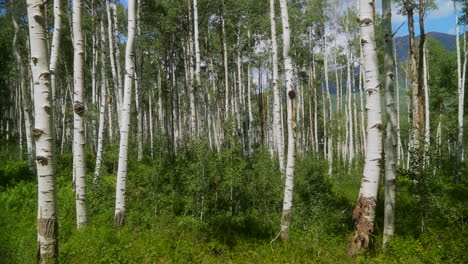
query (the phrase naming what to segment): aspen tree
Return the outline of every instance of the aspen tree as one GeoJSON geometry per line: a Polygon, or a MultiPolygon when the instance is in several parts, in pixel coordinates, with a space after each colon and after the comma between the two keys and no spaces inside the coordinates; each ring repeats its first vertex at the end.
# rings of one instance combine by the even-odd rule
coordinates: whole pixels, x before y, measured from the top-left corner
{"type": "MultiPolygon", "coordinates": [[[[456,1],[454,1],[454,11],[456,27],[456,42],[457,60],[458,98],[458,126],[457,149],[457,167],[455,179],[459,183],[461,180],[462,173],[463,153],[463,143],[464,131],[463,133],[464,125],[464,92],[465,94],[464,84],[462,76],[461,56],[459,34],[458,14],[456,1]]],[[[465,63],[466,61],[466,50],[465,52],[465,63]]],[[[464,67],[466,70],[466,63],[464,67]]]]}
{"type": "Polygon", "coordinates": [[[31,62],[32,82],[34,86],[34,97],[35,127],[32,131],[35,141],[37,154],[36,161],[38,181],[38,218],[37,227],[39,247],[38,248],[38,263],[56,263],[58,254],[58,230],[56,181],[54,167],[54,145],[51,109],[52,111],[52,107],[50,83],[50,73],[48,59],[48,50],[46,38],[45,15],[45,2],[38,0],[27,0],[27,10],[28,16],[31,62]]]}
{"type": "Polygon", "coordinates": [[[273,131],[275,145],[277,146],[278,157],[281,171],[283,172],[285,171],[284,164],[284,140],[282,130],[284,129],[281,125],[281,106],[280,93],[278,85],[279,84],[278,69],[278,56],[277,52],[278,50],[276,36],[275,6],[275,0],[270,0],[270,24],[271,28],[272,68],[273,74],[272,78],[273,96],[273,104],[274,108],[273,113],[273,131]]]}
{"type": "Polygon", "coordinates": [[[128,143],[130,122],[131,100],[132,89],[134,80],[134,65],[133,61],[134,55],[134,42],[135,38],[136,16],[135,0],[128,0],[128,32],[125,56],[125,75],[123,103],[121,112],[120,139],[118,170],[116,192],[115,215],[114,223],[117,228],[123,225],[125,220],[126,204],[125,205],[126,191],[127,163],[128,163],[128,143]]]}
{"type": "Polygon", "coordinates": [[[74,115],[74,125],[73,146],[74,180],[73,184],[74,188],[76,204],[76,212],[77,228],[79,229],[87,222],[86,203],[86,175],[85,152],[85,132],[84,117],[85,113],[84,94],[84,71],[83,67],[84,61],[84,40],[82,32],[81,17],[81,10],[82,0],[74,0],[73,5],[73,35],[74,57],[73,69],[74,83],[73,103],[74,115]]]}
{"type": "Polygon", "coordinates": [[[386,128],[385,151],[385,178],[384,182],[385,186],[385,205],[384,228],[383,245],[385,246],[394,234],[395,226],[395,187],[397,156],[397,113],[394,96],[395,93],[394,88],[395,84],[394,79],[394,75],[395,63],[393,55],[393,40],[391,18],[391,0],[382,0],[383,15],[382,28],[384,43],[384,57],[385,79],[385,91],[386,111],[387,123],[386,128]]]}
{"type": "Polygon", "coordinates": [[[104,16],[102,16],[100,23],[100,33],[101,71],[100,98],[98,138],[98,144],[96,158],[96,162],[93,183],[96,184],[98,183],[100,175],[100,170],[102,159],[103,145],[104,137],[105,115],[105,111],[107,102],[106,67],[106,49],[105,47],[106,41],[104,25],[104,16]]]}
{"type": "MultiPolygon", "coordinates": [[[[33,144],[31,132],[31,124],[30,101],[30,95],[29,91],[26,91],[25,82],[25,72],[23,64],[22,58],[18,49],[19,36],[20,30],[16,17],[16,13],[13,0],[10,0],[10,3],[12,11],[12,20],[14,29],[13,46],[13,54],[16,60],[19,77],[19,86],[21,101],[22,101],[21,106],[24,118],[25,131],[27,147],[28,156],[28,160],[29,170],[34,173],[34,161],[33,144]]],[[[20,132],[22,130],[21,125],[19,128],[20,132]]]]}
{"type": "Polygon", "coordinates": [[[120,114],[122,102],[122,94],[121,89],[120,79],[117,74],[117,70],[115,53],[114,48],[114,41],[112,24],[112,18],[110,4],[110,0],[105,0],[107,17],[108,23],[108,32],[109,52],[110,50],[109,55],[111,66],[111,70],[114,86],[114,91],[116,95],[117,112],[118,116],[117,120],[119,120],[118,122],[120,125],[120,114]]]}
{"type": "Polygon", "coordinates": [[[58,55],[60,48],[61,22],[61,0],[54,0],[53,4],[54,22],[54,31],[52,41],[50,61],[51,83],[52,97],[55,101],[56,89],[56,70],[58,58],[58,55]]]}
{"type": "Polygon", "coordinates": [[[290,38],[289,17],[288,13],[287,0],[280,0],[280,1],[283,35],[283,55],[285,71],[285,81],[287,94],[288,98],[287,103],[287,116],[288,138],[287,164],[286,169],[285,186],[281,225],[281,238],[287,240],[289,237],[290,216],[292,207],[293,189],[293,181],[295,169],[296,143],[296,129],[295,106],[295,102],[296,92],[292,82],[293,68],[291,58],[289,53],[290,51],[290,38]]]}
{"type": "Polygon", "coordinates": [[[380,171],[380,164],[382,157],[382,133],[381,131],[382,123],[381,119],[380,88],[376,46],[374,27],[374,0],[359,0],[359,17],[358,21],[360,28],[360,33],[362,46],[367,98],[367,114],[368,118],[367,125],[367,149],[365,155],[365,160],[364,171],[357,203],[353,213],[354,226],[355,230],[348,251],[348,255],[354,255],[361,249],[367,249],[373,230],[376,204],[380,171]]]}
{"type": "Polygon", "coordinates": [[[144,110],[143,105],[142,75],[143,71],[143,57],[141,40],[140,9],[140,4],[139,0],[137,0],[136,23],[137,32],[136,37],[136,53],[135,60],[136,64],[134,74],[135,72],[135,94],[136,100],[137,122],[137,138],[138,146],[137,157],[137,161],[140,162],[143,160],[143,114],[144,110]]]}

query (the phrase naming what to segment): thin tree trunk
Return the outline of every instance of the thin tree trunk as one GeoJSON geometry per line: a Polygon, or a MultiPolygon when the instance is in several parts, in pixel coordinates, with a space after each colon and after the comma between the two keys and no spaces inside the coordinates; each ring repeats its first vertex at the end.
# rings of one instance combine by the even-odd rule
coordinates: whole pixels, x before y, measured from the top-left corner
{"type": "Polygon", "coordinates": [[[285,171],[284,162],[284,140],[282,131],[283,127],[281,125],[281,110],[280,91],[278,85],[279,81],[278,72],[278,58],[277,49],[278,51],[276,36],[275,6],[274,0],[270,0],[270,20],[271,30],[272,52],[272,64],[273,72],[272,81],[274,102],[273,104],[274,108],[273,113],[274,140],[277,147],[278,157],[281,171],[284,172],[285,171]]]}
{"type": "Polygon", "coordinates": [[[133,61],[134,55],[134,42],[135,38],[136,16],[135,0],[128,0],[128,32],[125,57],[125,68],[124,99],[122,107],[120,133],[120,142],[116,193],[115,216],[114,223],[117,228],[123,225],[125,220],[126,206],[125,202],[126,194],[126,182],[127,172],[129,135],[131,103],[131,97],[134,79],[134,65],[133,61]]]}
{"type": "Polygon", "coordinates": [[[411,78],[412,98],[412,119],[411,144],[411,149],[410,149],[413,164],[412,165],[413,168],[419,168],[419,154],[418,154],[421,138],[421,129],[419,119],[421,115],[420,111],[420,106],[422,98],[419,93],[418,80],[418,75],[416,57],[416,45],[414,27],[414,4],[413,0],[408,0],[405,7],[407,12],[410,50],[410,59],[409,57],[410,65],[411,78]]]}
{"type": "Polygon", "coordinates": [[[229,101],[229,88],[228,65],[227,50],[226,37],[225,28],[224,7],[224,0],[223,0],[222,4],[221,23],[221,37],[223,53],[224,78],[224,93],[223,91],[225,101],[224,103],[224,107],[222,107],[222,111],[224,111],[224,115],[226,119],[229,117],[230,108],[229,101]]]}
{"type": "Polygon", "coordinates": [[[114,41],[112,23],[112,16],[110,6],[110,0],[106,0],[106,9],[108,25],[108,35],[109,49],[110,53],[109,55],[111,66],[111,71],[113,79],[114,87],[114,92],[116,95],[117,115],[118,125],[120,125],[121,110],[122,100],[122,94],[121,89],[120,79],[117,74],[116,57],[114,49],[114,41]]]}
{"type": "MultiPolygon", "coordinates": [[[[464,133],[463,129],[464,125],[464,95],[465,91],[464,87],[465,85],[463,81],[462,75],[461,54],[460,47],[459,32],[458,15],[456,1],[454,1],[454,11],[456,26],[456,40],[457,62],[457,66],[458,88],[458,126],[457,149],[457,167],[456,174],[455,178],[456,182],[461,182],[462,171],[463,167],[463,141],[464,133]]],[[[466,62],[466,52],[465,50],[465,64],[466,62]]],[[[466,69],[466,63],[463,68],[466,69]]]]}
{"type": "Polygon", "coordinates": [[[73,5],[73,32],[74,40],[73,44],[74,48],[74,67],[73,71],[74,81],[73,106],[74,112],[74,139],[73,150],[74,172],[74,180],[73,184],[74,188],[76,204],[76,212],[77,228],[79,229],[87,223],[86,202],[86,176],[85,153],[85,135],[84,118],[85,114],[84,93],[84,46],[84,40],[82,32],[81,19],[81,0],[74,0],[73,5]]]}
{"type": "MultiPolygon", "coordinates": [[[[19,88],[22,102],[21,106],[24,118],[25,131],[28,155],[29,170],[34,173],[34,160],[33,145],[31,133],[31,125],[30,102],[30,96],[29,91],[26,91],[25,82],[25,72],[22,59],[20,53],[18,49],[18,41],[20,30],[17,20],[16,15],[16,11],[14,8],[14,4],[13,0],[10,0],[10,4],[12,9],[12,19],[14,30],[15,30],[13,40],[13,54],[17,62],[17,66],[19,77],[19,88]]],[[[22,130],[21,125],[19,128],[20,132],[22,130]]]]}
{"type": "Polygon", "coordinates": [[[354,255],[361,249],[367,248],[372,235],[377,197],[379,177],[381,168],[380,164],[382,157],[382,134],[381,129],[382,123],[381,119],[380,88],[376,46],[375,40],[373,10],[374,10],[374,0],[359,0],[359,17],[358,22],[360,26],[360,33],[363,52],[365,76],[366,76],[366,90],[368,97],[367,106],[368,120],[367,124],[368,142],[365,159],[364,171],[357,203],[353,213],[354,227],[355,231],[352,238],[348,251],[348,255],[354,255]]]}
{"type": "Polygon", "coordinates": [[[285,187],[281,223],[281,238],[285,240],[289,239],[289,231],[292,205],[294,176],[295,168],[296,144],[296,129],[295,106],[296,91],[294,89],[292,81],[293,69],[291,58],[289,54],[290,48],[290,34],[288,8],[286,0],[280,0],[283,35],[283,55],[285,71],[285,83],[288,97],[287,104],[288,143],[287,162],[286,170],[285,187]]]}
{"type": "Polygon", "coordinates": [[[51,111],[52,105],[50,94],[51,90],[49,85],[50,73],[48,59],[48,50],[46,37],[45,16],[45,3],[40,0],[28,0],[27,5],[31,58],[32,83],[34,84],[34,98],[35,126],[33,133],[35,140],[37,152],[36,160],[38,181],[38,221],[37,228],[39,245],[38,250],[38,263],[56,263],[58,255],[58,232],[57,209],[56,181],[54,167],[54,143],[51,111]]]}
{"type": "Polygon", "coordinates": [[[392,237],[393,237],[395,228],[395,187],[397,156],[397,112],[395,104],[394,95],[395,94],[394,87],[395,83],[393,70],[395,69],[395,63],[393,55],[393,40],[391,18],[391,0],[383,0],[382,4],[383,10],[383,21],[382,25],[383,29],[384,49],[385,86],[386,115],[387,119],[386,131],[385,148],[385,206],[383,245],[385,246],[392,237]]]}
{"type": "Polygon", "coordinates": [[[140,17],[140,0],[137,0],[137,10],[136,15],[137,25],[136,48],[136,52],[135,63],[136,61],[135,69],[135,94],[136,100],[137,122],[137,140],[138,146],[137,157],[137,161],[140,162],[143,160],[143,109],[143,92],[142,87],[143,59],[142,46],[140,38],[141,34],[140,17]]]}
{"type": "Polygon", "coordinates": [[[98,143],[95,169],[93,182],[95,185],[98,183],[100,176],[100,171],[102,159],[105,123],[105,112],[107,100],[106,74],[106,52],[105,45],[106,43],[103,18],[102,17],[100,24],[101,34],[100,32],[101,38],[101,71],[100,104],[99,120],[98,137],[98,143]]]}
{"type": "Polygon", "coordinates": [[[54,7],[53,5],[54,13],[54,29],[52,41],[50,61],[51,83],[52,97],[54,101],[56,97],[56,70],[58,58],[60,47],[61,23],[61,0],[54,0],[54,7]]]}

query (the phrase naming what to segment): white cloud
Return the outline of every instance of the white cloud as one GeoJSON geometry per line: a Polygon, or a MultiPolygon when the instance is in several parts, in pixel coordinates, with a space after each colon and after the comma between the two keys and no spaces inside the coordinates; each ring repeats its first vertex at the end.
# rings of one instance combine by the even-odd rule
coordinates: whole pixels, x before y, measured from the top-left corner
{"type": "Polygon", "coordinates": [[[454,16],[454,9],[453,2],[450,0],[436,0],[437,9],[429,12],[428,19],[435,19],[444,18],[450,16],[454,16]]]}
{"type": "Polygon", "coordinates": [[[450,28],[447,32],[447,34],[451,34],[452,35],[456,34],[456,32],[455,28],[450,28]]]}

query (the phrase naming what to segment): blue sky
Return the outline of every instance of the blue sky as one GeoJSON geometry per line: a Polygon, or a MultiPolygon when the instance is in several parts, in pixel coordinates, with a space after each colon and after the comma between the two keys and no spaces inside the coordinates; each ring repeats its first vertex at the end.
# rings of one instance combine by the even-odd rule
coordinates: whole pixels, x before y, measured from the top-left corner
{"type": "MultiPolygon", "coordinates": [[[[451,0],[436,0],[437,9],[430,11],[428,16],[425,22],[425,29],[426,33],[434,31],[444,33],[451,34],[455,34],[455,21],[453,1],[451,0]]],[[[406,22],[406,17],[402,16],[397,13],[398,5],[394,3],[392,6],[392,17],[394,32],[405,20],[406,22]]],[[[408,34],[407,23],[401,27],[396,36],[403,36],[408,34]]],[[[415,27],[416,35],[419,35],[419,24],[418,22],[419,18],[416,14],[415,19],[415,27]]],[[[376,0],[376,6],[377,12],[381,13],[381,0],[376,0]]],[[[125,6],[127,6],[127,0],[118,0],[125,6]]],[[[458,10],[462,9],[461,8],[460,3],[458,3],[458,10]]],[[[352,0],[351,5],[357,2],[354,0],[352,0]]],[[[345,2],[348,0],[342,0],[345,2]]]]}
{"type": "MultiPolygon", "coordinates": [[[[449,0],[436,0],[437,9],[429,11],[428,16],[425,22],[425,29],[426,33],[432,31],[450,34],[455,34],[455,19],[453,1],[449,0]]],[[[395,31],[406,19],[404,16],[397,14],[398,7],[397,4],[392,4],[392,17],[393,27],[395,31]]],[[[408,31],[407,24],[406,24],[398,31],[397,36],[407,35],[408,31]]],[[[419,35],[419,16],[415,16],[415,27],[416,35],[419,35]]],[[[381,4],[377,4],[378,13],[380,11],[381,4]]],[[[460,10],[460,3],[457,4],[457,9],[460,10]]]]}

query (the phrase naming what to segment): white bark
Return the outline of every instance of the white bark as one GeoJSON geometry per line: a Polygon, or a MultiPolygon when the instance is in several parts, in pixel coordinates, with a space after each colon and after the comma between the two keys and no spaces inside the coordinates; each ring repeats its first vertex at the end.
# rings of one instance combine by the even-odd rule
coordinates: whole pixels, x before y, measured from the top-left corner
{"type": "Polygon", "coordinates": [[[354,221],[355,231],[349,248],[348,255],[355,255],[359,249],[367,248],[373,228],[379,179],[381,169],[380,164],[382,157],[382,135],[381,128],[382,124],[381,117],[380,88],[376,46],[375,40],[374,23],[374,0],[359,0],[359,18],[360,32],[364,62],[366,92],[368,96],[367,107],[367,113],[368,117],[367,126],[367,136],[368,142],[365,157],[364,171],[357,204],[353,214],[355,217],[354,221]]]}
{"type": "Polygon", "coordinates": [[[124,99],[122,107],[120,133],[120,140],[119,155],[116,194],[115,215],[114,224],[118,227],[124,224],[126,208],[125,200],[126,194],[127,160],[128,162],[128,142],[130,122],[131,100],[132,89],[134,80],[134,65],[133,61],[134,55],[134,45],[136,21],[136,17],[135,0],[128,0],[128,32],[125,56],[125,68],[124,99]]]}
{"type": "Polygon", "coordinates": [[[54,31],[52,41],[50,61],[51,82],[52,96],[53,100],[55,100],[56,90],[56,69],[58,57],[60,46],[60,42],[61,20],[61,0],[54,0],[54,7],[53,5],[54,13],[54,31]]]}
{"type": "Polygon", "coordinates": [[[201,84],[200,75],[200,52],[199,41],[198,12],[198,7],[197,0],[193,0],[193,8],[194,28],[194,38],[195,58],[195,70],[194,75],[195,73],[195,79],[197,88],[200,88],[201,84]]]}
{"type": "Polygon", "coordinates": [[[270,0],[270,18],[271,32],[272,54],[272,62],[273,74],[272,78],[273,94],[273,107],[274,105],[273,114],[273,134],[275,138],[274,140],[277,147],[278,157],[281,171],[284,172],[285,171],[284,162],[284,140],[282,131],[283,127],[281,125],[281,109],[280,93],[278,85],[279,84],[278,69],[278,58],[277,49],[278,51],[276,36],[275,6],[274,0],[270,0]]]}
{"type": "Polygon", "coordinates": [[[324,117],[324,128],[325,132],[324,135],[324,139],[327,143],[326,142],[327,148],[323,151],[327,154],[326,155],[329,165],[328,170],[328,174],[330,174],[331,176],[332,171],[333,161],[332,140],[332,136],[329,132],[330,128],[326,126],[326,119],[331,120],[332,118],[332,106],[330,92],[329,84],[328,71],[328,56],[325,43],[324,44],[324,72],[325,78],[326,94],[328,102],[328,115],[324,117]]]}
{"type": "Polygon", "coordinates": [[[44,3],[40,0],[28,0],[27,4],[31,57],[31,63],[32,79],[34,86],[34,98],[35,126],[33,133],[35,140],[37,152],[36,160],[38,181],[38,239],[39,243],[38,256],[38,262],[43,263],[52,263],[56,261],[58,253],[58,242],[57,237],[58,233],[57,210],[56,181],[54,169],[54,146],[51,110],[52,110],[51,97],[51,91],[49,85],[50,73],[48,59],[48,50],[46,37],[45,16],[45,10],[44,3]]]}
{"type": "Polygon", "coordinates": [[[425,147],[426,163],[427,161],[429,148],[430,146],[430,114],[429,105],[430,101],[429,94],[428,73],[427,52],[427,46],[425,43],[424,47],[423,60],[423,78],[424,86],[425,116],[424,114],[425,120],[425,147]]]}
{"type": "MultiPolygon", "coordinates": [[[[456,40],[457,62],[457,66],[458,88],[458,127],[457,150],[457,162],[456,181],[460,182],[462,174],[463,154],[463,137],[464,131],[463,133],[464,119],[464,95],[465,91],[464,86],[462,75],[461,54],[460,47],[459,33],[458,16],[457,5],[455,0],[454,2],[454,13],[456,25],[456,40]]],[[[466,53],[465,56],[466,59],[466,53]]]]}
{"type": "Polygon", "coordinates": [[[115,54],[116,72],[118,78],[119,88],[119,96],[121,99],[121,103],[123,103],[123,94],[122,73],[120,59],[120,49],[119,47],[120,43],[119,32],[118,23],[117,8],[118,0],[114,0],[114,4],[111,7],[113,18],[114,28],[113,26],[114,31],[113,38],[115,50],[115,54]]]}
{"type": "Polygon", "coordinates": [[[283,55],[285,71],[285,83],[288,97],[287,104],[287,114],[288,136],[288,143],[287,162],[285,184],[284,199],[283,204],[281,224],[281,236],[284,240],[289,238],[290,215],[292,207],[293,189],[293,181],[295,169],[296,143],[296,129],[295,106],[295,101],[296,93],[293,86],[292,80],[293,68],[290,55],[289,56],[290,46],[290,34],[288,10],[286,0],[280,0],[283,35],[283,55]]]}
{"type": "Polygon", "coordinates": [[[143,160],[143,110],[143,92],[141,88],[143,66],[142,64],[143,56],[140,37],[141,33],[141,27],[139,22],[140,20],[140,4],[139,0],[137,0],[136,23],[137,27],[136,46],[136,56],[135,60],[137,64],[136,66],[136,70],[134,71],[135,75],[135,94],[136,100],[137,122],[137,140],[138,146],[137,157],[137,161],[140,162],[143,160]]]}
{"type": "Polygon", "coordinates": [[[117,113],[118,118],[117,119],[119,124],[120,124],[120,120],[121,114],[120,116],[122,100],[122,97],[120,79],[117,74],[116,58],[114,48],[114,41],[112,23],[112,17],[109,0],[106,0],[106,9],[108,24],[108,35],[109,49],[110,53],[109,55],[111,66],[111,71],[113,79],[114,87],[114,91],[116,95],[117,113]]]}
{"type": "Polygon", "coordinates": [[[395,74],[396,94],[396,102],[397,130],[397,164],[400,165],[400,161],[405,158],[404,157],[401,140],[400,123],[400,95],[399,78],[399,74],[397,62],[396,52],[395,41],[393,37],[393,54],[395,65],[395,74]]]}
{"type": "Polygon", "coordinates": [[[225,30],[225,26],[224,9],[223,12],[221,16],[221,34],[222,38],[223,54],[224,77],[224,90],[225,88],[224,94],[225,100],[224,104],[225,118],[229,117],[230,108],[229,101],[229,80],[228,73],[229,75],[228,68],[227,48],[225,30]]]}
{"type": "Polygon", "coordinates": [[[96,184],[98,183],[100,175],[100,171],[102,159],[103,145],[104,138],[105,116],[105,112],[107,100],[106,74],[106,54],[105,44],[106,39],[105,38],[104,23],[102,18],[100,23],[101,35],[101,51],[101,76],[100,99],[99,121],[98,136],[98,144],[96,158],[96,162],[93,183],[96,184]]]}
{"type": "MultiPolygon", "coordinates": [[[[12,9],[12,20],[14,29],[13,46],[13,54],[17,62],[18,75],[19,81],[19,88],[21,100],[22,101],[21,106],[24,119],[25,130],[27,147],[28,156],[28,160],[29,170],[34,173],[34,160],[33,145],[31,133],[31,121],[29,93],[25,86],[25,72],[22,59],[19,51],[18,50],[18,41],[20,30],[17,20],[16,16],[16,12],[14,8],[14,1],[10,0],[10,2],[12,9]]],[[[18,128],[20,132],[22,131],[21,122],[18,128]]],[[[19,146],[22,147],[22,142],[19,146]]],[[[21,134],[20,136],[21,140],[22,138],[21,134]]]]}
{"type": "Polygon", "coordinates": [[[74,186],[76,205],[76,212],[77,228],[79,229],[87,222],[86,205],[86,176],[85,153],[85,140],[84,117],[85,113],[84,96],[84,71],[83,67],[84,63],[84,40],[82,32],[81,19],[81,0],[74,0],[73,5],[73,23],[74,49],[74,70],[74,92],[73,96],[74,120],[74,137],[73,150],[74,172],[74,186]]]}
{"type": "Polygon", "coordinates": [[[395,94],[394,87],[395,86],[393,69],[395,69],[395,63],[393,55],[393,40],[391,18],[391,0],[383,0],[383,30],[382,30],[384,42],[384,57],[385,79],[385,90],[386,112],[387,122],[386,129],[385,152],[385,205],[383,245],[385,246],[392,237],[393,237],[395,228],[395,187],[397,156],[397,113],[394,95],[395,94]]]}
{"type": "Polygon", "coordinates": [[[192,15],[190,1],[188,6],[189,14],[189,31],[187,45],[187,59],[189,74],[188,82],[189,94],[189,98],[190,113],[189,117],[190,123],[190,135],[194,138],[197,134],[197,127],[196,123],[197,123],[195,96],[194,77],[195,76],[194,69],[194,51],[194,47],[192,29],[191,25],[192,23],[192,15]]]}

